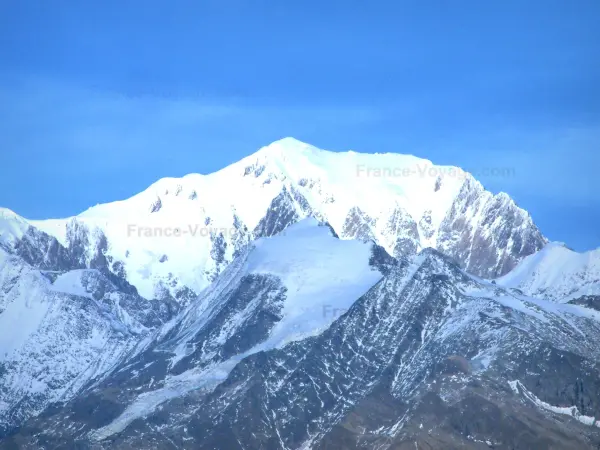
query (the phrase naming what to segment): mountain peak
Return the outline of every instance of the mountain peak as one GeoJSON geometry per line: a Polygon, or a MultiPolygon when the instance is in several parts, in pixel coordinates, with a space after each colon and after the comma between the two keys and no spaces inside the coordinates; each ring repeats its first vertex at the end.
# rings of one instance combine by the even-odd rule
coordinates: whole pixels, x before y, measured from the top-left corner
{"type": "Polygon", "coordinates": [[[20,216],[13,211],[9,209],[4,207],[0,207],[0,219],[10,219],[23,220],[20,216]]]}
{"type": "Polygon", "coordinates": [[[600,249],[581,253],[576,252],[561,242],[549,242],[539,251],[526,257],[510,272],[497,280],[498,284],[508,287],[520,289],[528,295],[548,298],[556,301],[565,302],[587,295],[597,295],[600,291],[600,249]]]}
{"type": "Polygon", "coordinates": [[[26,220],[8,208],[0,208],[0,243],[13,243],[22,237],[29,225],[26,220]]]}
{"type": "Polygon", "coordinates": [[[285,137],[275,141],[261,148],[257,152],[250,156],[250,158],[257,156],[278,157],[284,158],[287,156],[307,156],[312,154],[327,153],[326,151],[292,137],[285,137]]]}
{"type": "Polygon", "coordinates": [[[267,146],[278,146],[283,148],[287,150],[296,150],[308,147],[316,148],[309,144],[299,140],[293,137],[288,136],[277,140],[267,146]]]}

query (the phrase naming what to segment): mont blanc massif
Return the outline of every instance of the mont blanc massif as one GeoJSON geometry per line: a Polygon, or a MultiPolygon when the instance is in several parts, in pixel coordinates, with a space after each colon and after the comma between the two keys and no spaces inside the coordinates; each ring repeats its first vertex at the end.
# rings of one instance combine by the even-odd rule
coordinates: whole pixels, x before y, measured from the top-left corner
{"type": "Polygon", "coordinates": [[[94,206],[74,217],[30,221],[7,209],[0,209],[0,449],[332,449],[600,449],[600,249],[580,254],[559,243],[549,242],[527,213],[505,193],[493,194],[468,173],[409,155],[325,151],[287,137],[213,174],[161,179],[130,199],[94,206]]]}

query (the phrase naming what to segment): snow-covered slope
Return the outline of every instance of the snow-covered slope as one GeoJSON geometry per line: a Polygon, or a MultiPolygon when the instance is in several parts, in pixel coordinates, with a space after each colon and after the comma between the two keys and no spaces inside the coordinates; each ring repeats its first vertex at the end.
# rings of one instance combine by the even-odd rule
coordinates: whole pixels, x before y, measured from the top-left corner
{"type": "Polygon", "coordinates": [[[519,289],[531,296],[547,298],[557,301],[565,302],[587,296],[600,296],[600,249],[581,253],[576,252],[568,248],[563,243],[549,243],[540,251],[527,257],[513,270],[496,281],[500,285],[519,289]]]}
{"type": "Polygon", "coordinates": [[[600,313],[585,308],[531,298],[465,273],[451,259],[430,248],[400,261],[376,257],[378,247],[372,247],[368,266],[364,244],[339,240],[330,251],[333,240],[305,221],[288,229],[290,236],[263,241],[231,264],[197,303],[167,325],[149,346],[78,398],[23,426],[7,443],[24,442],[32,447],[76,444],[98,448],[135,448],[234,449],[255,448],[289,449],[440,448],[595,448],[600,442],[600,381],[597,376],[600,353],[600,313]],[[386,274],[355,301],[347,299],[348,310],[310,337],[285,343],[287,339],[271,341],[278,323],[287,323],[293,336],[294,315],[286,315],[303,298],[312,306],[328,299],[328,292],[360,294],[372,280],[356,280],[354,285],[347,282],[361,265],[366,273],[379,266],[386,274]],[[328,261],[326,272],[337,277],[325,277],[310,268],[323,258],[328,261]],[[282,255],[296,260],[289,267],[282,255]],[[361,263],[344,261],[351,256],[361,263]]]}
{"type": "MultiPolygon", "coordinates": [[[[171,325],[184,333],[178,337],[178,348],[185,347],[190,341],[190,337],[199,333],[208,317],[212,317],[217,310],[222,312],[229,308],[226,328],[219,330],[220,345],[245,326],[252,309],[267,307],[263,303],[234,303],[233,298],[259,284],[262,299],[267,299],[270,310],[270,329],[259,339],[261,344],[252,351],[276,347],[318,333],[326,328],[350,307],[352,303],[384,276],[374,260],[374,244],[351,240],[341,240],[335,237],[328,225],[320,224],[314,219],[304,219],[286,229],[284,233],[271,237],[258,239],[231,265],[220,276],[188,309],[179,321],[174,321],[171,325]]],[[[245,346],[249,348],[250,341],[245,341],[245,346]]]]}
{"type": "Polygon", "coordinates": [[[93,378],[103,375],[133,348],[143,336],[164,323],[177,311],[176,304],[144,299],[133,293],[127,293],[97,270],[50,271],[40,270],[26,263],[23,259],[0,248],[0,433],[45,409],[50,403],[68,400],[93,378]]]}
{"type": "Polygon", "coordinates": [[[458,168],[434,165],[429,161],[408,155],[386,154],[337,153],[322,150],[287,137],[263,148],[254,154],[217,172],[207,175],[192,174],[179,178],[163,178],[133,198],[93,207],[74,218],[29,222],[44,232],[55,237],[66,247],[83,246],[81,260],[90,262],[104,242],[103,253],[146,298],[162,297],[165,292],[176,298],[192,299],[187,290],[200,293],[254,238],[273,235],[304,217],[312,216],[329,223],[342,239],[374,240],[392,255],[413,254],[423,248],[432,246],[453,257],[470,272],[486,277],[501,275],[507,272],[523,258],[541,248],[545,241],[527,213],[516,206],[506,194],[494,195],[488,192],[470,175],[458,168]],[[82,232],[85,229],[86,239],[76,239],[82,232]]]}

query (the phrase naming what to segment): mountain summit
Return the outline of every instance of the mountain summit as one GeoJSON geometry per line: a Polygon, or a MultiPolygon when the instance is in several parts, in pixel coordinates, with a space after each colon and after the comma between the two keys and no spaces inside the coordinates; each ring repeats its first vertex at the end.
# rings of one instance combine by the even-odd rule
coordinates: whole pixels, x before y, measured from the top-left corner
{"type": "Polygon", "coordinates": [[[518,207],[507,194],[491,194],[471,175],[456,167],[435,165],[428,160],[409,155],[326,151],[291,138],[284,138],[221,170],[208,175],[190,174],[180,178],[162,178],[144,191],[126,200],[95,206],[76,216],[59,220],[28,221],[32,226],[54,238],[65,248],[78,248],[88,263],[99,251],[109,260],[108,269],[136,287],[139,293],[148,299],[169,296],[184,302],[204,289],[248,243],[257,238],[274,235],[304,217],[313,217],[330,224],[340,239],[372,240],[393,256],[412,255],[427,247],[433,247],[454,258],[470,273],[488,278],[504,275],[525,257],[536,252],[547,242],[527,212],[518,207]]]}

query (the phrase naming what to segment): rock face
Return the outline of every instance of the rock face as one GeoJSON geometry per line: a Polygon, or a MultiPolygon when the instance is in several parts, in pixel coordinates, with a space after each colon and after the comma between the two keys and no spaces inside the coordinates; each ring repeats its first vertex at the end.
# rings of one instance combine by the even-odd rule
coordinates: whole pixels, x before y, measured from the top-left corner
{"type": "Polygon", "coordinates": [[[28,226],[25,233],[21,239],[14,244],[14,253],[19,256],[26,262],[41,269],[67,270],[86,267],[83,263],[76,258],[53,237],[36,229],[35,227],[28,226]]]}
{"type": "Polygon", "coordinates": [[[524,211],[518,208],[509,196],[505,194],[493,195],[483,189],[481,185],[472,178],[467,178],[440,227],[436,248],[453,258],[470,273],[487,278],[493,278],[508,273],[525,257],[534,253],[542,248],[547,241],[533,223],[531,217],[524,211]]]}
{"type": "Polygon", "coordinates": [[[580,305],[600,312],[600,295],[590,296],[585,295],[579,298],[569,301],[568,303],[576,305],[580,305]]]}
{"type": "Polygon", "coordinates": [[[596,448],[600,443],[600,316],[592,309],[531,298],[502,287],[472,278],[448,257],[430,248],[407,258],[386,257],[381,247],[336,239],[327,228],[301,222],[274,240],[261,240],[232,263],[206,292],[98,382],[88,384],[82,393],[32,419],[5,437],[0,446],[79,448],[242,448],[294,449],[423,448],[596,448]],[[323,297],[335,302],[342,285],[344,289],[337,301],[338,314],[315,316],[323,297]],[[363,274],[373,273],[359,282],[353,272],[360,268],[363,274]],[[308,271],[320,264],[331,269],[322,277],[323,270],[308,271]],[[349,289],[347,281],[331,276],[335,273],[356,283],[349,289]],[[288,255],[276,264],[275,255],[288,255]],[[310,328],[296,329],[309,321],[310,328]]]}
{"type": "Polygon", "coordinates": [[[254,238],[266,237],[273,236],[280,233],[292,224],[304,217],[309,216],[312,211],[305,198],[294,190],[292,188],[291,192],[284,186],[280,194],[272,200],[266,213],[262,218],[254,230],[254,238]]]}
{"type": "Polygon", "coordinates": [[[261,149],[254,154],[213,174],[161,179],[145,191],[127,200],[96,206],[71,219],[26,222],[44,233],[54,237],[70,254],[59,254],[57,243],[35,237],[23,240],[19,245],[24,259],[54,258],[79,267],[105,268],[135,286],[142,296],[149,299],[167,295],[185,304],[207,286],[253,239],[274,235],[307,216],[329,223],[341,239],[373,240],[395,257],[412,255],[427,247],[433,247],[452,257],[470,273],[488,278],[504,275],[524,258],[542,248],[547,243],[525,210],[520,209],[505,193],[494,195],[486,191],[476,179],[457,168],[434,165],[426,160],[407,155],[385,154],[336,153],[321,150],[293,139],[284,139],[261,149]]]}

